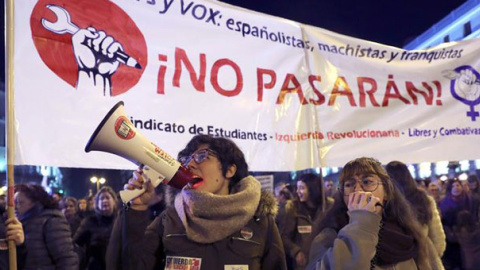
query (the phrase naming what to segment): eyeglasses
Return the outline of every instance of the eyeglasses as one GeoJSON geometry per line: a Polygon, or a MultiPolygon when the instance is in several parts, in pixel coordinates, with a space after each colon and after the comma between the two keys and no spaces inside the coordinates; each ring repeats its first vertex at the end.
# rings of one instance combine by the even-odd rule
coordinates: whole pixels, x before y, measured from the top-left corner
{"type": "Polygon", "coordinates": [[[210,154],[214,156],[218,156],[216,152],[210,149],[202,149],[195,152],[189,156],[180,157],[179,160],[179,161],[182,165],[186,167],[193,159],[197,164],[199,164],[203,162],[207,159],[209,153],[210,154]]]}
{"type": "Polygon", "coordinates": [[[351,178],[345,181],[342,186],[344,194],[349,194],[355,191],[355,188],[357,184],[358,183],[364,191],[368,192],[372,192],[376,190],[378,186],[382,184],[380,179],[374,177],[374,175],[364,175],[366,176],[362,176],[360,180],[357,180],[353,178],[351,178]]]}

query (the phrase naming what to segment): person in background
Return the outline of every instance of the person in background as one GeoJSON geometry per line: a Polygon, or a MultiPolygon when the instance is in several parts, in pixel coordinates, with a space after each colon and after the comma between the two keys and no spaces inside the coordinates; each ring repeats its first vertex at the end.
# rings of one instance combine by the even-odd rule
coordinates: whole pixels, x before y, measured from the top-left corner
{"type": "Polygon", "coordinates": [[[60,202],[63,198],[63,194],[62,194],[59,192],[54,192],[53,191],[52,196],[54,200],[57,204],[58,206],[60,203],[60,202]]]}
{"type": "Polygon", "coordinates": [[[274,191],[276,200],[277,200],[278,206],[278,213],[276,217],[276,222],[278,227],[279,226],[281,217],[284,217],[285,207],[287,203],[291,203],[293,199],[293,195],[289,190],[286,183],[282,182],[275,187],[274,191]]]}
{"type": "Polygon", "coordinates": [[[457,226],[454,227],[454,232],[460,246],[461,250],[461,255],[463,270],[474,270],[479,268],[480,262],[480,227],[474,216],[467,210],[461,210],[457,215],[457,226]]]}
{"type": "Polygon", "coordinates": [[[274,188],[274,194],[275,198],[279,199],[278,198],[279,194],[280,196],[280,191],[286,187],[288,185],[284,182],[280,182],[276,184],[274,188]]]}
{"type": "Polygon", "coordinates": [[[425,237],[420,224],[416,219],[409,204],[401,193],[392,182],[380,162],[372,158],[363,157],[352,160],[344,166],[339,178],[340,188],[336,195],[333,206],[327,213],[320,225],[320,232],[315,238],[311,247],[309,269],[395,269],[400,270],[431,269],[425,237]]]}
{"type": "Polygon", "coordinates": [[[76,215],[82,220],[86,217],[90,215],[91,214],[88,210],[87,199],[85,198],[80,198],[82,199],[78,199],[77,202],[78,208],[77,206],[77,211],[76,215]]]}
{"type": "Polygon", "coordinates": [[[446,194],[446,182],[448,181],[441,180],[439,181],[437,181],[437,183],[440,189],[439,194],[440,192],[440,200],[443,200],[445,198],[446,194]]]}
{"type": "Polygon", "coordinates": [[[475,219],[476,217],[476,222],[480,222],[480,181],[477,175],[470,175],[467,179],[468,187],[469,185],[470,195],[474,204],[474,208],[476,209],[476,213],[475,211],[471,214],[476,214],[475,219]],[[477,183],[475,186],[475,182],[477,183]]]}
{"type": "Polygon", "coordinates": [[[86,197],[87,203],[87,211],[95,212],[96,207],[95,196],[93,195],[89,195],[86,197]]]}
{"type": "Polygon", "coordinates": [[[328,197],[333,198],[335,190],[334,189],[334,184],[332,180],[325,180],[324,183],[325,191],[325,195],[328,197]]]}
{"type": "Polygon", "coordinates": [[[437,209],[438,208],[438,204],[441,200],[440,193],[440,189],[437,183],[435,182],[430,182],[427,188],[427,194],[431,196],[433,198],[437,205],[437,209]]]}
{"type": "Polygon", "coordinates": [[[424,180],[417,179],[416,181],[415,179],[417,187],[422,190],[426,191],[427,187],[426,188],[426,184],[424,180]]]}
{"type": "Polygon", "coordinates": [[[470,187],[468,181],[462,180],[460,182],[463,188],[464,192],[470,196],[471,196],[471,192],[470,187]]]}
{"type": "Polygon", "coordinates": [[[153,220],[162,213],[165,209],[165,185],[158,185],[155,189],[154,195],[152,199],[151,199],[149,203],[148,208],[150,212],[150,219],[153,220]]]}
{"type": "Polygon", "coordinates": [[[6,196],[7,195],[3,194],[1,195],[0,196],[0,215],[3,215],[6,211],[6,196]]]}
{"type": "Polygon", "coordinates": [[[84,256],[81,267],[90,270],[102,270],[106,269],[106,263],[105,258],[110,235],[113,228],[114,221],[117,214],[117,202],[116,200],[117,196],[114,190],[108,186],[103,186],[97,193],[94,198],[95,204],[95,214],[84,219],[83,220],[74,236],[74,242],[80,247],[84,249],[84,256]]]}
{"type": "Polygon", "coordinates": [[[282,213],[285,209],[287,204],[292,203],[292,202],[294,199],[294,195],[290,192],[288,188],[284,188],[279,192],[279,196],[276,198],[279,205],[279,214],[281,211],[282,213]],[[284,209],[282,211],[280,209],[284,209]]]}
{"type": "Polygon", "coordinates": [[[148,204],[153,195],[153,187],[150,181],[146,182],[140,171],[136,171],[124,189],[136,189],[146,186],[146,192],[131,202],[130,209],[124,211],[116,221],[108,251],[108,270],[127,269],[220,269],[224,270],[243,269],[256,270],[265,269],[286,270],[284,252],[279,233],[274,218],[276,211],[276,202],[273,194],[261,191],[260,182],[248,174],[248,167],[243,154],[234,142],[225,138],[206,135],[195,135],[179,154],[178,160],[194,174],[202,178],[190,183],[177,193],[172,205],[168,205],[165,211],[149,225],[148,204]]]}
{"type": "MultiPolygon", "coordinates": [[[[285,221],[286,213],[285,215],[286,208],[291,208],[293,203],[295,199],[295,195],[293,194],[292,193],[288,187],[290,185],[283,185],[282,189],[278,191],[278,195],[276,197],[278,205],[278,214],[276,215],[275,222],[276,223],[278,228],[282,228],[285,221]]],[[[286,255],[286,258],[287,268],[291,270],[293,263],[290,257],[286,255]]]]}
{"type": "Polygon", "coordinates": [[[479,179],[477,175],[469,175],[467,179],[467,182],[469,186],[471,193],[472,197],[477,200],[480,201],[480,183],[479,179]]]}
{"type": "Polygon", "coordinates": [[[79,264],[77,255],[74,251],[74,247],[71,236],[70,228],[65,218],[58,208],[58,206],[51,196],[39,185],[23,184],[15,186],[15,210],[18,218],[22,224],[25,236],[26,257],[24,261],[24,269],[78,269],[79,264]]]}
{"type": "Polygon", "coordinates": [[[87,211],[87,200],[84,198],[80,198],[82,199],[78,199],[78,211],[87,211]]]}
{"type": "Polygon", "coordinates": [[[444,269],[441,259],[446,247],[446,239],[439,213],[437,209],[437,205],[433,198],[427,195],[427,193],[422,189],[418,188],[406,164],[399,161],[392,161],[386,165],[386,170],[388,173],[390,178],[397,188],[405,197],[410,204],[418,220],[423,227],[423,231],[428,240],[427,242],[430,253],[429,254],[430,262],[433,269],[444,269]]]}
{"type": "Polygon", "coordinates": [[[333,199],[328,199],[323,192],[322,176],[311,173],[301,175],[297,182],[297,192],[298,200],[291,204],[286,205],[285,214],[280,230],[286,254],[293,263],[292,269],[304,269],[308,262],[308,256],[311,243],[314,237],[314,224],[323,218],[325,212],[333,203],[333,199]]]}
{"type": "Polygon", "coordinates": [[[77,215],[77,201],[75,198],[71,197],[64,197],[60,202],[60,208],[70,226],[72,238],[80,224],[82,219],[77,215]]]}
{"type": "Polygon", "coordinates": [[[446,269],[454,269],[458,267],[462,268],[461,254],[461,250],[454,232],[454,228],[457,224],[457,213],[463,210],[469,211],[473,216],[478,217],[478,208],[477,203],[473,200],[471,196],[464,191],[462,183],[457,179],[449,179],[446,185],[446,196],[439,204],[442,222],[447,239],[447,245],[445,253],[442,259],[446,269]]]}

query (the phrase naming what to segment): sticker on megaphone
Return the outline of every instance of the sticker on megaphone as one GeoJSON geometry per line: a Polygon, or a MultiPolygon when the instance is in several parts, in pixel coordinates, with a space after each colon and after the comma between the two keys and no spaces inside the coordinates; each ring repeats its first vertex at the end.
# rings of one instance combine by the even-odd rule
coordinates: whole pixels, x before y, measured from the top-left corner
{"type": "MultiPolygon", "coordinates": [[[[138,166],[145,166],[150,169],[144,171],[152,182],[152,184],[157,183],[157,185],[162,182],[174,187],[180,189],[192,181],[197,181],[202,178],[195,175],[167,153],[138,132],[124,112],[123,107],[124,103],[120,101],[110,110],[95,130],[85,148],[85,152],[96,151],[100,151],[114,154],[129,160],[138,166]]],[[[134,193],[126,192],[120,192],[127,195],[121,200],[126,203],[142,194],[145,190],[144,188],[139,190],[134,190],[136,196],[132,197],[134,193]]]]}

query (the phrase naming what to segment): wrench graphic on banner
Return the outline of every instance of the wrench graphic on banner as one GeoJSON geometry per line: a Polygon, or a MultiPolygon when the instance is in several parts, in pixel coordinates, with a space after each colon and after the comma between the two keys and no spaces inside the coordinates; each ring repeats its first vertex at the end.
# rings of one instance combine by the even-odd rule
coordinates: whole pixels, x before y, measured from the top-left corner
{"type": "MultiPolygon", "coordinates": [[[[68,33],[72,35],[79,31],[79,27],[71,22],[70,15],[67,10],[59,6],[53,5],[47,5],[46,7],[52,11],[57,17],[57,22],[51,22],[44,18],[43,17],[41,21],[44,28],[54,33],[59,34],[63,34],[68,33]]],[[[132,57],[125,53],[121,51],[117,51],[115,54],[115,59],[124,64],[128,66],[138,68],[136,69],[141,69],[141,65],[132,57]]]]}

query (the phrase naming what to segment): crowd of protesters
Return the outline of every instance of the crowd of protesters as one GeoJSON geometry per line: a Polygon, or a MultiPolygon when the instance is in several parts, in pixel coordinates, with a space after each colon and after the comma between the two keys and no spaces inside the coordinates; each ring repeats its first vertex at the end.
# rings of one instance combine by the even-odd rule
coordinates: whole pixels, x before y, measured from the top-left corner
{"type": "Polygon", "coordinates": [[[138,269],[282,269],[290,270],[325,269],[477,269],[480,264],[480,180],[473,174],[465,181],[454,179],[429,183],[423,186],[413,179],[405,163],[393,161],[383,166],[373,158],[356,158],[345,164],[337,181],[322,179],[321,175],[310,173],[300,174],[295,182],[278,184],[272,194],[261,190],[260,183],[253,177],[248,175],[248,166],[240,149],[231,140],[204,135],[194,137],[178,155],[178,161],[204,180],[188,185],[181,190],[162,186],[154,188],[139,168],[124,186],[128,190],[146,187],[146,192],[126,206],[121,204],[117,192],[107,186],[102,187],[95,195],[83,198],[63,197],[59,194],[48,194],[40,185],[22,184],[15,186],[15,218],[6,219],[4,196],[0,198],[0,269],[7,269],[8,259],[5,244],[10,239],[17,245],[17,269],[87,269],[91,270],[138,269]]]}

